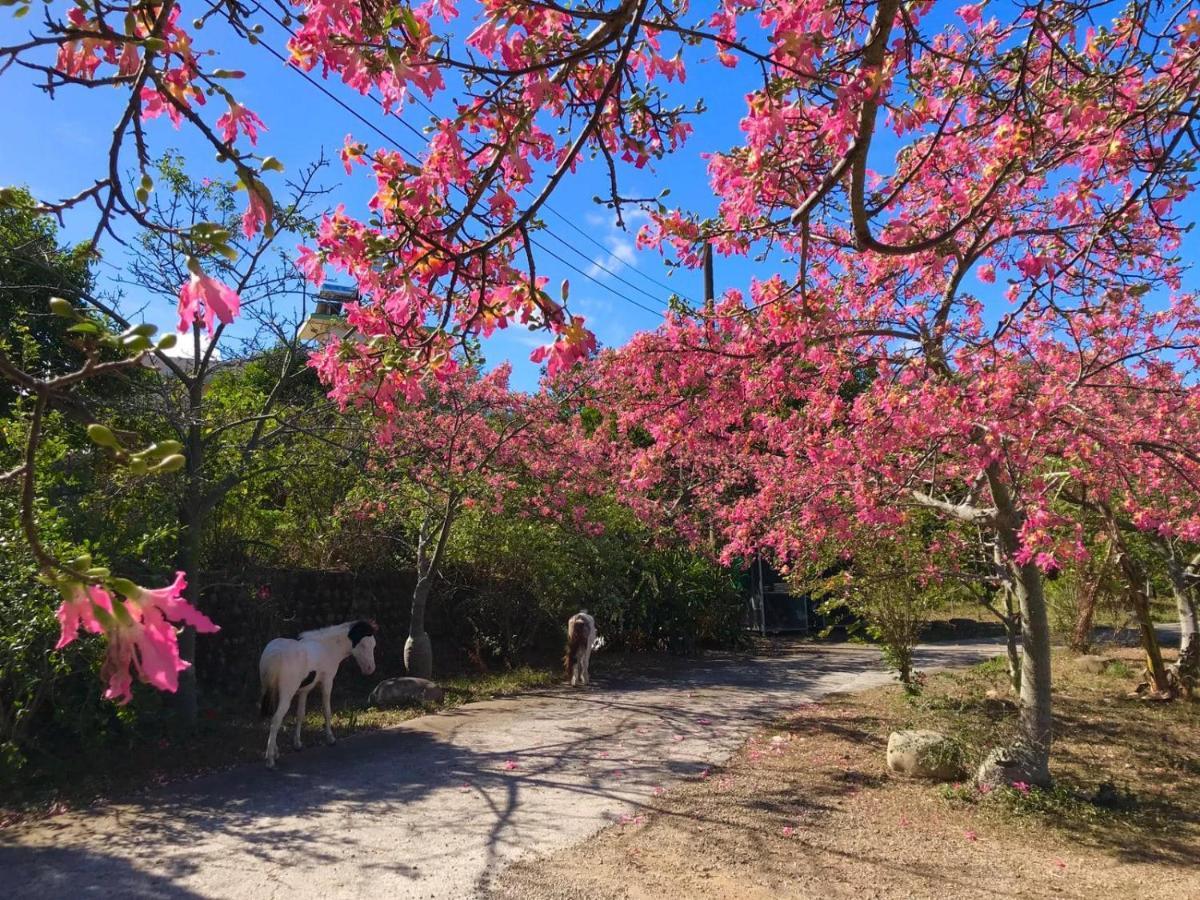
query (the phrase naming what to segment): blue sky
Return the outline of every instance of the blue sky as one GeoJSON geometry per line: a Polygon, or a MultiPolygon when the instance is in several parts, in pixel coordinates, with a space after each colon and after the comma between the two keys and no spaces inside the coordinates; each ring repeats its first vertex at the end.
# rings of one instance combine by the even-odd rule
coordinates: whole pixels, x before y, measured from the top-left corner
{"type": "MultiPolygon", "coordinates": [[[[544,218],[550,230],[539,235],[538,272],[550,276],[553,295],[563,277],[571,281],[571,309],[585,316],[604,346],[622,345],[637,330],[656,327],[672,290],[697,300],[703,293],[700,273],[669,271],[658,254],[636,251],[633,237],[641,220],[634,214],[627,233],[616,228],[613,213],[591,201],[606,177],[598,164],[587,164],[556,193],[544,218]]],[[[122,95],[110,90],[63,89],[51,103],[33,84],[32,74],[14,68],[0,78],[0,184],[26,184],[40,198],[68,197],[90,184],[94,173],[104,172],[108,141],[122,95]]],[[[258,151],[279,157],[293,174],[323,150],[333,161],[322,181],[331,188],[330,204],[345,203],[348,213],[364,217],[373,182],[362,169],[347,177],[336,155],[348,133],[374,147],[389,143],[263,49],[217,35],[224,30],[214,25],[197,34],[197,46],[215,46],[220,53],[218,66],[243,69],[248,76],[232,85],[239,101],[260,115],[270,129],[260,137],[258,151]]],[[[661,167],[670,173],[642,170],[622,186],[631,195],[651,195],[670,183],[672,201],[706,210],[714,208],[700,152],[730,146],[738,141],[737,121],[751,73],[696,65],[686,93],[690,99],[702,95],[715,110],[691,147],[661,167]]],[[[183,153],[194,176],[229,177],[229,169],[215,162],[211,148],[186,126],[176,132],[164,118],[147,123],[153,155],[171,147],[183,153]]],[[[537,384],[538,368],[527,361],[531,348],[547,342],[546,334],[510,326],[484,347],[491,364],[507,358],[514,363],[514,383],[527,389],[537,384]]],[[[332,80],[323,82],[330,91],[393,138],[392,145],[420,152],[420,138],[368,99],[332,80]]],[[[94,210],[68,215],[62,237],[71,241],[89,237],[94,226],[94,210]]],[[[718,261],[717,285],[745,284],[753,267],[742,261],[718,261]]],[[[111,282],[124,261],[122,248],[111,240],[102,245],[105,261],[97,270],[102,282],[111,282]]],[[[27,34],[7,15],[0,13],[0,43],[8,43],[27,34]]],[[[146,318],[168,328],[174,311],[162,303],[149,302],[146,318]]],[[[283,52],[287,34],[267,19],[264,42],[283,52]]],[[[428,123],[428,111],[412,105],[403,118],[418,129],[428,123]]],[[[126,306],[137,309],[148,302],[126,289],[126,306]]],[[[211,118],[219,114],[210,101],[211,118]]]]}
{"type": "MultiPolygon", "coordinates": [[[[550,232],[539,235],[538,269],[555,287],[562,278],[570,279],[572,310],[585,316],[605,346],[621,345],[637,330],[655,327],[671,290],[696,300],[703,294],[700,273],[667,269],[658,254],[636,251],[633,238],[639,221],[635,217],[627,234],[616,229],[612,213],[592,202],[608,179],[602,166],[591,162],[562,184],[545,216],[550,232]]],[[[334,161],[325,174],[331,204],[344,203],[350,215],[365,216],[372,181],[362,169],[347,177],[335,155],[348,133],[374,147],[390,143],[265,51],[232,38],[216,23],[197,35],[197,46],[217,48],[220,58],[209,65],[246,70],[248,77],[234,84],[237,99],[259,114],[270,128],[260,139],[258,151],[279,157],[293,174],[324,150],[334,161]]],[[[0,184],[27,184],[38,197],[70,196],[87,186],[105,164],[108,140],[123,94],[108,90],[62,89],[52,103],[32,84],[33,74],[14,68],[0,78],[0,184]]],[[[646,197],[670,186],[670,204],[707,212],[715,209],[701,154],[739,144],[744,94],[756,84],[757,70],[744,63],[735,70],[698,61],[710,51],[691,49],[687,86],[671,90],[677,103],[703,98],[711,111],[697,122],[697,131],[685,149],[653,170],[627,171],[623,191],[646,197]]],[[[215,163],[211,149],[188,128],[176,132],[164,118],[147,123],[154,156],[171,147],[183,153],[194,176],[228,176],[228,168],[215,163]]],[[[490,362],[513,361],[515,385],[529,389],[537,383],[537,367],[528,362],[529,351],[547,338],[513,326],[484,347],[490,362]]],[[[374,102],[330,80],[325,87],[391,137],[391,143],[419,153],[421,140],[401,122],[384,116],[374,102]]],[[[716,291],[729,286],[746,287],[751,277],[771,274],[770,263],[717,258],[716,291]]],[[[63,237],[76,241],[90,235],[95,219],[91,209],[68,217],[63,237]]],[[[98,269],[102,282],[111,282],[124,262],[122,249],[111,241],[102,246],[105,261],[98,269]]],[[[6,13],[0,11],[0,43],[8,43],[28,33],[6,13]]],[[[148,304],[146,318],[165,327],[171,327],[173,310],[161,302],[148,304]]],[[[283,53],[287,34],[265,18],[264,42],[283,53]]],[[[428,122],[427,111],[412,105],[402,117],[418,130],[428,122]]],[[[147,299],[127,291],[126,306],[142,307],[147,299]]],[[[1184,257],[1194,257],[1200,243],[1192,234],[1184,257]]],[[[974,286],[981,296],[1004,289],[974,286]]],[[[466,12],[458,27],[474,28],[466,12]]],[[[937,14],[953,15],[953,3],[937,14]]],[[[1191,200],[1190,211],[1200,210],[1200,202],[1191,200]]],[[[883,144],[873,153],[887,154],[883,144]]]]}

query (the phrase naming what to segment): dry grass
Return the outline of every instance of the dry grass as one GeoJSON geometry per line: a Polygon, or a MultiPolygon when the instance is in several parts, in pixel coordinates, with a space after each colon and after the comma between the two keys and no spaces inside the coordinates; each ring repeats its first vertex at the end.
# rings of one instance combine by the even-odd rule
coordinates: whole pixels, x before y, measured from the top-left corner
{"type": "Polygon", "coordinates": [[[1109,650],[1116,662],[1100,675],[1082,674],[1064,654],[1057,657],[1055,789],[1049,792],[1005,790],[984,795],[964,784],[939,786],[889,776],[883,761],[887,735],[898,727],[932,727],[954,735],[972,762],[1015,730],[1014,713],[1003,701],[1007,688],[1003,666],[993,662],[964,672],[932,676],[922,697],[910,702],[893,687],[803,707],[755,737],[726,767],[653,799],[637,818],[604,831],[586,845],[511,868],[498,882],[496,898],[617,898],[938,897],[1180,897],[1200,895],[1200,703],[1155,704],[1128,698],[1138,666],[1136,650],[1109,650]]]}

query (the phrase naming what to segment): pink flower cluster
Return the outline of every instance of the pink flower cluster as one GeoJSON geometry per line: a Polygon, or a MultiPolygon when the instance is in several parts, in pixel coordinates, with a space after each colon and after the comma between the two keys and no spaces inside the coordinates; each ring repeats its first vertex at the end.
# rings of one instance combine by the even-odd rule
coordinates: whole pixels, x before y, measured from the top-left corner
{"type": "Polygon", "coordinates": [[[75,641],[81,629],[92,634],[106,634],[109,648],[100,675],[109,683],[104,697],[125,705],[132,697],[133,677],[160,690],[174,692],[178,687],[178,674],[190,665],[179,656],[176,626],[190,626],[202,633],[213,633],[220,630],[210,619],[193,608],[182,596],[186,586],[185,574],[178,571],[175,581],[167,587],[155,590],[140,588],[123,599],[101,586],[79,584],[57,610],[62,633],[55,648],[60,649],[75,641]]]}

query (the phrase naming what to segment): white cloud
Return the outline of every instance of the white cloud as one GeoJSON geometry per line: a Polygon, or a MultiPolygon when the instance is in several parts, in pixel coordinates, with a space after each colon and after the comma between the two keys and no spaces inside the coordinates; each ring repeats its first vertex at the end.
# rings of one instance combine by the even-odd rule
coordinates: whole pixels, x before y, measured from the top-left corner
{"type": "Polygon", "coordinates": [[[611,248],[607,255],[599,255],[594,258],[588,270],[588,276],[595,278],[599,278],[612,272],[620,274],[620,269],[624,266],[636,268],[636,249],[634,243],[615,227],[610,225],[612,232],[604,238],[604,242],[611,248]]]}

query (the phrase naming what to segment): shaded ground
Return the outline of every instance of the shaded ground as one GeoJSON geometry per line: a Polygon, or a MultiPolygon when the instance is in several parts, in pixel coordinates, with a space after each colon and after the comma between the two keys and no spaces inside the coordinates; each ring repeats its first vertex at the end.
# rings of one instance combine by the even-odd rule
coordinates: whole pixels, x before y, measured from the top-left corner
{"type": "Polygon", "coordinates": [[[729,763],[652,799],[645,810],[579,846],[509,868],[493,885],[492,900],[568,900],[572,898],[736,898],[877,897],[881,898],[1102,897],[1175,898],[1200,897],[1200,703],[1158,704],[1128,698],[1139,672],[1139,651],[1108,648],[1112,663],[1100,674],[1084,674],[1065,653],[1056,658],[1056,790],[1050,792],[1003,790],[984,795],[964,783],[942,787],[890,777],[884,764],[887,735],[896,727],[933,727],[952,733],[961,741],[969,764],[1015,727],[1002,666],[993,664],[933,677],[921,699],[909,703],[895,686],[797,709],[770,727],[759,730],[729,763]]]}
{"type": "MultiPolygon", "coordinates": [[[[635,816],[664,786],[695,778],[730,756],[753,730],[802,703],[836,691],[856,690],[888,682],[875,650],[858,646],[802,645],[787,653],[755,658],[712,657],[698,663],[668,664],[636,676],[605,681],[603,655],[594,660],[595,685],[590,691],[546,690],[514,699],[476,703],[298,754],[285,752],[277,772],[250,765],[165,788],[136,801],[69,814],[0,831],[0,861],[6,897],[100,894],[106,896],[300,897],[322,896],[469,897],[487,890],[490,876],[517,858],[569,846],[624,816],[635,816]]],[[[941,645],[921,653],[922,666],[967,664],[995,652],[995,645],[941,645]]]]}
{"type": "MultiPolygon", "coordinates": [[[[218,698],[202,707],[198,726],[188,738],[178,739],[165,710],[159,719],[145,712],[134,732],[89,746],[43,740],[41,748],[9,782],[0,774],[0,828],[134,794],[149,786],[158,787],[262,759],[265,743],[264,723],[259,715],[257,698],[218,698]]],[[[556,684],[561,679],[557,669],[522,667],[494,673],[455,676],[441,681],[447,692],[443,704],[377,710],[367,705],[367,695],[378,678],[368,682],[351,663],[344,663],[334,688],[333,729],[339,737],[387,728],[432,711],[556,684]]],[[[304,741],[319,744],[324,725],[319,698],[309,700],[304,741]]],[[[281,743],[290,747],[290,719],[281,734],[281,743]]],[[[151,689],[151,700],[163,702],[151,689]]]]}

